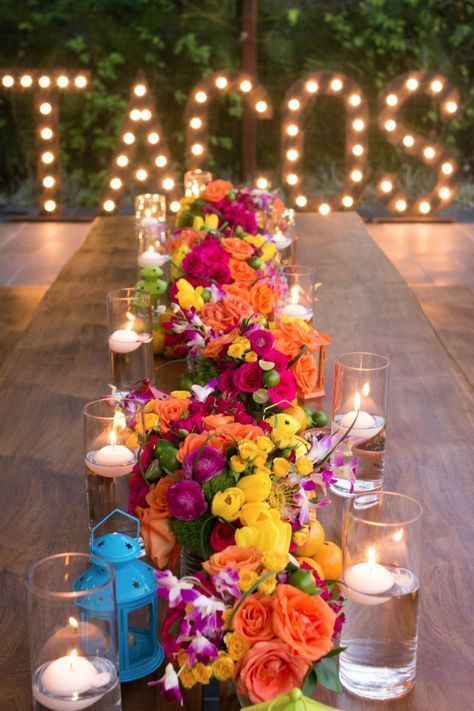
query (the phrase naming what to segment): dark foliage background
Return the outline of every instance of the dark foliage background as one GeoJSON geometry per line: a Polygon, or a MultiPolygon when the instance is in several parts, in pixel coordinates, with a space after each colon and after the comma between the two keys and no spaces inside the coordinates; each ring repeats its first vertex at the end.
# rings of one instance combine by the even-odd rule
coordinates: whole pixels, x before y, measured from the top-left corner
{"type": "MultiPolygon", "coordinates": [[[[183,109],[187,94],[199,78],[218,68],[240,68],[240,2],[231,0],[2,0],[0,7],[0,66],[87,68],[94,74],[90,92],[79,96],[69,95],[61,99],[62,164],[67,202],[73,205],[95,205],[101,192],[131,87],[139,67],[146,72],[178,171],[183,171],[183,109]]],[[[419,96],[407,108],[407,117],[418,129],[447,144],[461,163],[465,186],[464,199],[472,200],[474,157],[472,130],[474,88],[470,84],[470,67],[474,54],[474,0],[336,0],[325,2],[309,0],[260,0],[258,11],[258,77],[271,93],[276,111],[271,124],[258,132],[259,168],[278,171],[279,149],[279,105],[288,86],[305,71],[330,69],[344,72],[359,81],[371,104],[369,183],[386,170],[399,169],[402,157],[384,141],[376,126],[376,100],[385,83],[404,71],[422,68],[442,72],[460,89],[463,99],[463,115],[448,126],[440,121],[434,103],[419,96]]],[[[33,204],[35,165],[34,128],[31,96],[0,92],[0,190],[4,203],[33,204]]],[[[309,113],[306,140],[305,170],[315,193],[336,191],[341,178],[344,145],[343,113],[336,99],[321,98],[309,113]]],[[[216,174],[240,179],[240,126],[241,104],[238,97],[232,97],[212,107],[211,166],[216,174]]],[[[403,174],[406,188],[412,193],[431,186],[433,175],[415,161],[403,156],[403,174]]],[[[374,199],[368,184],[365,200],[374,199]]]]}

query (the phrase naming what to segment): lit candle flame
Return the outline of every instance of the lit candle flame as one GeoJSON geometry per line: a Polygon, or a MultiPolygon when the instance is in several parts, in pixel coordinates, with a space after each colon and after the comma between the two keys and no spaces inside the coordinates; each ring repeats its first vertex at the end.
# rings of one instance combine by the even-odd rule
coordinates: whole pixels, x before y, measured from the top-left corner
{"type": "Polygon", "coordinates": [[[377,557],[376,552],[374,548],[370,547],[367,551],[367,561],[370,566],[371,566],[375,565],[377,561],[377,557]]]}
{"type": "Polygon", "coordinates": [[[112,430],[109,437],[109,440],[112,447],[115,447],[117,442],[116,434],[115,430],[112,430]]]}
{"type": "Polygon", "coordinates": [[[68,621],[69,625],[75,629],[77,629],[79,624],[76,618],[72,616],[68,618],[68,621]]]}
{"type": "Polygon", "coordinates": [[[357,391],[354,396],[353,407],[354,410],[358,412],[361,408],[361,397],[359,392],[357,391]]]}
{"type": "Polygon", "coordinates": [[[291,304],[296,305],[299,303],[299,286],[298,284],[294,284],[291,288],[290,291],[291,304]]]}
{"type": "Polygon", "coordinates": [[[155,251],[154,247],[152,246],[154,245],[150,245],[148,248],[148,253],[154,253],[155,251]]]}
{"type": "Polygon", "coordinates": [[[129,331],[133,330],[133,321],[129,321],[126,325],[124,330],[129,331]]]}
{"type": "Polygon", "coordinates": [[[362,390],[362,394],[365,398],[366,397],[369,395],[370,391],[370,386],[368,382],[367,382],[363,385],[362,390]]]}

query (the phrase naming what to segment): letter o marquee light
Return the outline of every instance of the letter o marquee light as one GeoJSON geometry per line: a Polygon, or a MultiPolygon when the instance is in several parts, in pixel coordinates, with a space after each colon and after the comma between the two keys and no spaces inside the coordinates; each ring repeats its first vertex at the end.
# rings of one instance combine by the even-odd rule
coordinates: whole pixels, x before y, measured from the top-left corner
{"type": "Polygon", "coordinates": [[[0,68],[0,88],[12,92],[33,93],[35,110],[37,119],[36,132],[36,141],[38,149],[37,166],[37,176],[40,184],[39,201],[40,213],[47,215],[60,214],[60,190],[61,178],[59,164],[59,155],[58,94],[83,91],[90,85],[91,75],[90,71],[57,69],[0,68]]]}
{"type": "Polygon", "coordinates": [[[448,154],[443,146],[414,131],[405,124],[397,120],[397,114],[410,96],[421,93],[432,97],[438,104],[442,117],[448,119],[458,116],[460,104],[460,94],[443,75],[421,71],[413,71],[399,76],[390,82],[385,88],[380,100],[378,119],[379,127],[389,143],[435,169],[437,176],[436,185],[430,193],[412,200],[402,193],[396,190],[396,174],[386,174],[378,181],[377,189],[379,194],[388,198],[388,208],[397,215],[432,215],[442,209],[453,200],[457,190],[457,182],[455,176],[458,169],[456,161],[448,154]]]}
{"type": "Polygon", "coordinates": [[[213,98],[222,94],[235,93],[242,95],[246,103],[259,119],[271,118],[273,113],[272,102],[266,89],[249,74],[235,71],[218,71],[199,82],[193,89],[188,98],[185,111],[186,145],[187,155],[186,159],[187,169],[192,170],[206,167],[209,145],[208,128],[209,118],[209,106],[213,98]]]}
{"type": "Polygon", "coordinates": [[[162,190],[172,201],[178,198],[178,182],[171,168],[171,157],[159,119],[144,74],[140,72],[131,90],[130,100],[126,110],[126,115],[119,134],[119,147],[112,160],[107,179],[107,187],[100,201],[100,212],[104,215],[111,215],[115,213],[119,205],[121,197],[127,185],[127,181],[134,180],[141,184],[140,192],[146,192],[146,185],[155,190],[162,190]],[[137,146],[140,141],[147,146],[147,156],[152,160],[147,170],[142,160],[137,167],[132,164],[137,150],[137,146]]]}
{"type": "Polygon", "coordinates": [[[326,216],[333,209],[353,209],[362,192],[367,166],[367,140],[368,110],[365,94],[356,82],[343,74],[335,72],[316,72],[307,74],[292,84],[285,96],[282,109],[281,141],[282,155],[282,183],[288,190],[292,204],[300,210],[317,211],[326,216]],[[332,198],[317,200],[308,195],[303,183],[304,124],[304,109],[319,95],[339,96],[343,100],[346,113],[346,122],[345,177],[342,192],[332,198]]]}

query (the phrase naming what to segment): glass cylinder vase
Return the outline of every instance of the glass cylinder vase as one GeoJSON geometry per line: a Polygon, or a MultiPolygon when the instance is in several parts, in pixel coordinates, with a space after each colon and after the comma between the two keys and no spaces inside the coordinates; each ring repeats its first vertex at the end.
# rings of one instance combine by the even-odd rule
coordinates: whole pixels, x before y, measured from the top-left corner
{"type": "Polygon", "coordinates": [[[300,319],[310,324],[313,324],[314,314],[316,283],[316,275],[314,270],[309,267],[298,265],[290,265],[282,267],[277,280],[277,293],[276,316],[279,319],[300,319]]]}
{"type": "Polygon", "coordinates": [[[400,494],[381,491],[369,494],[360,494],[346,501],[343,522],[343,571],[344,591],[349,601],[340,644],[347,649],[340,655],[340,678],[343,685],[349,692],[367,699],[384,700],[403,696],[411,690],[415,681],[417,642],[417,618],[419,595],[420,551],[422,508],[416,500],[400,494]]]}
{"type": "MultiPolygon", "coordinates": [[[[107,397],[90,402],[84,408],[84,435],[89,521],[91,529],[116,508],[127,511],[129,494],[129,477],[139,455],[139,446],[143,444],[144,422],[143,405],[138,401],[126,398],[107,397]]],[[[116,531],[111,521],[110,533],[116,531]]],[[[126,524],[128,519],[123,516],[123,520],[126,524]]],[[[105,527],[103,533],[110,532],[105,527]]],[[[131,533],[126,528],[123,533],[131,533]]]]}
{"type": "Polygon", "coordinates": [[[152,383],[154,382],[153,344],[152,329],[152,303],[150,294],[141,290],[132,288],[127,288],[109,292],[107,295],[108,337],[113,384],[122,392],[129,392],[134,385],[146,378],[152,383]]]}
{"type": "Polygon", "coordinates": [[[32,679],[33,709],[37,711],[79,711],[86,708],[92,711],[121,711],[121,697],[118,670],[118,652],[113,567],[104,561],[81,553],[63,553],[40,560],[31,567],[27,577],[28,599],[28,622],[32,679]],[[100,570],[100,575],[93,585],[79,590],[78,581],[85,577],[92,561],[100,570]]]}
{"type": "Polygon", "coordinates": [[[383,484],[389,373],[390,362],[386,357],[375,354],[361,352],[345,353],[338,357],[335,362],[331,434],[340,442],[336,450],[337,456],[342,460],[342,465],[335,468],[337,480],[331,489],[334,493],[344,496],[380,489],[383,484]]]}
{"type": "MultiPolygon", "coordinates": [[[[139,270],[148,267],[154,267],[162,270],[165,279],[169,279],[169,266],[170,256],[167,252],[169,231],[166,222],[166,199],[164,195],[156,194],[144,194],[135,197],[135,204],[137,247],[138,252],[137,261],[139,270]]],[[[160,272],[156,272],[156,277],[161,276],[160,272]]]]}

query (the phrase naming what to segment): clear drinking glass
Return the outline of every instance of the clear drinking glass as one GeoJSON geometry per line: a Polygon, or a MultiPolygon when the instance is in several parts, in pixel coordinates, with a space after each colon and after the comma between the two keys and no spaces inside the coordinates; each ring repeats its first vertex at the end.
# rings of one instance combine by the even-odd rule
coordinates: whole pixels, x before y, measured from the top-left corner
{"type": "MultiPolygon", "coordinates": [[[[144,418],[143,405],[134,399],[108,397],[89,402],[84,408],[84,433],[89,521],[91,528],[116,508],[127,510],[129,494],[129,476],[137,460],[144,430],[144,418]]],[[[104,533],[116,531],[113,527],[109,529],[102,529],[104,533]]],[[[126,517],[119,517],[125,524],[129,521],[126,517]]],[[[116,520],[107,522],[112,526],[116,524],[116,520]]],[[[129,530],[125,529],[121,532],[129,534],[129,530]]]]}
{"type": "Polygon", "coordinates": [[[343,522],[343,569],[344,591],[349,600],[340,644],[347,649],[340,655],[340,681],[348,691],[363,698],[381,700],[396,698],[410,692],[415,680],[417,644],[417,617],[419,594],[420,548],[422,508],[416,500],[401,494],[380,491],[368,494],[360,494],[346,501],[343,522]]]}
{"type": "Polygon", "coordinates": [[[212,180],[212,175],[210,172],[197,169],[195,170],[187,171],[184,176],[185,197],[199,197],[201,193],[205,188],[206,184],[212,180]]]}
{"type": "Polygon", "coordinates": [[[128,392],[136,384],[146,378],[152,383],[154,382],[153,344],[152,329],[152,304],[150,294],[141,290],[129,288],[109,292],[107,295],[108,337],[113,382],[121,392],[128,392]]]}
{"type": "Polygon", "coordinates": [[[138,268],[149,267],[157,267],[166,272],[169,268],[170,255],[167,253],[169,232],[166,222],[166,199],[164,195],[156,194],[143,194],[135,198],[136,231],[138,255],[138,268]]]}
{"type": "Polygon", "coordinates": [[[79,711],[87,708],[93,711],[121,711],[121,696],[118,672],[118,651],[113,567],[104,561],[82,553],[62,553],[38,561],[30,569],[27,577],[28,599],[28,622],[32,679],[33,707],[34,711],[79,711]],[[100,573],[90,586],[80,590],[75,585],[82,578],[81,589],[92,563],[96,563],[100,573]]]}
{"type": "Polygon", "coordinates": [[[380,489],[383,484],[389,369],[390,364],[387,358],[371,353],[355,352],[344,354],[338,357],[335,364],[331,434],[342,441],[336,451],[337,457],[342,458],[342,465],[336,468],[337,482],[331,487],[333,492],[342,496],[349,496],[355,493],[380,489]],[[351,472],[355,469],[355,481],[351,472]]]}
{"type": "Polygon", "coordinates": [[[314,316],[316,281],[316,275],[314,270],[309,267],[298,265],[292,265],[283,267],[278,277],[277,286],[278,295],[277,299],[276,314],[276,318],[301,319],[312,324],[314,316]]]}

